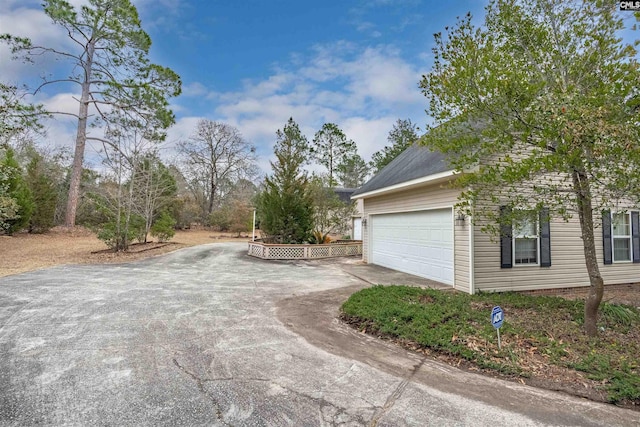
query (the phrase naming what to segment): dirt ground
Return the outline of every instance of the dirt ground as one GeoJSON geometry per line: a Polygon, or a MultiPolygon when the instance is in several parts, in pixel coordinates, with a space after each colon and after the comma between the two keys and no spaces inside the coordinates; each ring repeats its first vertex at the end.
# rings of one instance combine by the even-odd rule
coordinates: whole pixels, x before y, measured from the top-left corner
{"type": "Polygon", "coordinates": [[[172,240],[165,243],[151,242],[144,244],[134,244],[127,253],[114,253],[89,230],[79,227],[71,230],[59,226],[45,234],[36,234],[20,233],[13,236],[0,235],[0,277],[58,265],[81,264],[121,263],[150,257],[182,248],[201,244],[230,241],[248,241],[250,237],[245,234],[239,237],[231,233],[223,233],[202,229],[178,230],[172,240]]]}

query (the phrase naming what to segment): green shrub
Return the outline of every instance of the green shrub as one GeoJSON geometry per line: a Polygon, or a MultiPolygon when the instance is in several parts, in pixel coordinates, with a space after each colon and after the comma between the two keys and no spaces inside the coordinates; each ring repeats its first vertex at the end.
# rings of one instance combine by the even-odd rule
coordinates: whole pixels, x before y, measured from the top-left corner
{"type": "Polygon", "coordinates": [[[102,224],[98,228],[97,237],[104,242],[111,249],[115,251],[126,251],[133,240],[144,241],[145,229],[145,219],[137,215],[131,215],[127,226],[125,215],[123,213],[119,224],[114,218],[102,224]]]}
{"type": "Polygon", "coordinates": [[[228,207],[222,207],[212,212],[209,216],[209,223],[215,230],[223,232],[229,231],[232,221],[232,213],[228,207]]]}
{"type": "Polygon", "coordinates": [[[12,149],[7,149],[4,158],[0,163],[0,190],[2,190],[2,217],[0,217],[0,222],[7,234],[12,234],[27,227],[29,223],[34,207],[33,197],[26,183],[19,165],[15,157],[12,149]]]}
{"type": "Polygon", "coordinates": [[[151,235],[157,238],[161,242],[165,242],[169,240],[174,237],[175,233],[175,229],[176,221],[169,213],[165,211],[160,216],[153,224],[151,228],[151,235]]]}

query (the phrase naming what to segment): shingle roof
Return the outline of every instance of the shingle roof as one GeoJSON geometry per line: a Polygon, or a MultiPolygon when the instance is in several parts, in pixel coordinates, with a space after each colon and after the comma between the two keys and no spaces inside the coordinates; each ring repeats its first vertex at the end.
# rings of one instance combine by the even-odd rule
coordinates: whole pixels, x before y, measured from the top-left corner
{"type": "Polygon", "coordinates": [[[438,152],[433,152],[421,145],[413,145],[407,149],[387,165],[360,188],[353,193],[354,196],[366,193],[405,182],[435,174],[448,171],[452,169],[446,160],[443,154],[438,152]]]}
{"type": "Polygon", "coordinates": [[[334,193],[335,193],[342,202],[346,203],[350,203],[352,194],[358,189],[355,188],[333,188],[334,193]]]}

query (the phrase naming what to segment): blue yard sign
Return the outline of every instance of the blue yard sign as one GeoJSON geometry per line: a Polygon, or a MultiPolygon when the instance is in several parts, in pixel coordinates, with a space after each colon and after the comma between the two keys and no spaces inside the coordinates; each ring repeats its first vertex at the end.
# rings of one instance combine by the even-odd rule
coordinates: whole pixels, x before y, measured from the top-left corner
{"type": "Polygon", "coordinates": [[[502,326],[504,318],[504,312],[500,306],[496,306],[492,309],[491,318],[491,322],[497,333],[498,343],[499,349],[501,349],[500,330],[498,329],[502,326]]]}
{"type": "Polygon", "coordinates": [[[491,322],[493,326],[493,327],[497,329],[501,327],[503,323],[504,316],[502,308],[499,306],[495,306],[492,311],[491,316],[491,322]]]}

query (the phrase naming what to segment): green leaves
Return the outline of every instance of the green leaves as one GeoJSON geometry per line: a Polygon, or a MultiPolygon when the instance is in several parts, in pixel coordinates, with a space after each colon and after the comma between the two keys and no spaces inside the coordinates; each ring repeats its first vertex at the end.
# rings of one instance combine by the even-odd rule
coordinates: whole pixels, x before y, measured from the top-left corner
{"type": "Polygon", "coordinates": [[[545,1],[518,2],[495,0],[488,5],[484,27],[474,27],[470,16],[463,17],[443,35],[435,35],[434,68],[421,79],[420,85],[429,102],[428,112],[436,121],[422,141],[431,148],[448,154],[454,167],[469,173],[458,182],[465,187],[468,205],[481,209],[483,204],[505,199],[528,207],[542,200],[557,212],[575,205],[571,173],[579,169],[594,184],[592,200],[610,203],[631,195],[638,201],[638,186],[633,187],[629,183],[638,184],[640,165],[637,88],[640,81],[634,47],[622,43],[618,33],[624,24],[616,12],[615,2],[545,1]]]}
{"type": "Polygon", "coordinates": [[[310,237],[313,224],[313,206],[311,197],[308,187],[308,179],[302,167],[308,160],[309,150],[307,139],[302,134],[296,122],[291,117],[282,130],[276,131],[277,139],[274,150],[276,157],[276,162],[271,162],[273,174],[265,178],[264,189],[257,199],[257,211],[260,218],[260,229],[266,235],[269,242],[276,243],[306,243],[310,237]]]}
{"type": "Polygon", "coordinates": [[[410,119],[403,120],[399,118],[389,133],[387,140],[391,145],[385,147],[381,150],[373,154],[370,166],[376,173],[389,163],[410,146],[418,141],[418,129],[416,125],[412,123],[410,119]]]}
{"type": "Polygon", "coordinates": [[[13,150],[9,148],[5,150],[4,155],[0,162],[0,227],[10,234],[19,231],[27,226],[34,208],[34,203],[32,195],[23,177],[21,168],[15,158],[13,150]]]}
{"type": "Polygon", "coordinates": [[[63,24],[71,23],[77,20],[77,15],[72,5],[66,1],[62,0],[48,0],[43,2],[44,11],[55,23],[59,24],[63,24]]]}
{"type": "Polygon", "coordinates": [[[354,141],[348,139],[342,130],[335,123],[325,123],[319,131],[317,131],[311,144],[311,153],[316,160],[322,165],[326,167],[328,171],[329,186],[333,187],[337,185],[336,173],[339,164],[344,163],[346,159],[354,157],[357,153],[357,149],[354,141]]]}
{"type": "Polygon", "coordinates": [[[38,132],[42,130],[42,126],[39,122],[39,118],[47,115],[44,111],[42,106],[25,103],[22,101],[24,93],[15,86],[6,85],[0,82],[0,144],[6,143],[16,136],[28,129],[38,132]]]}

